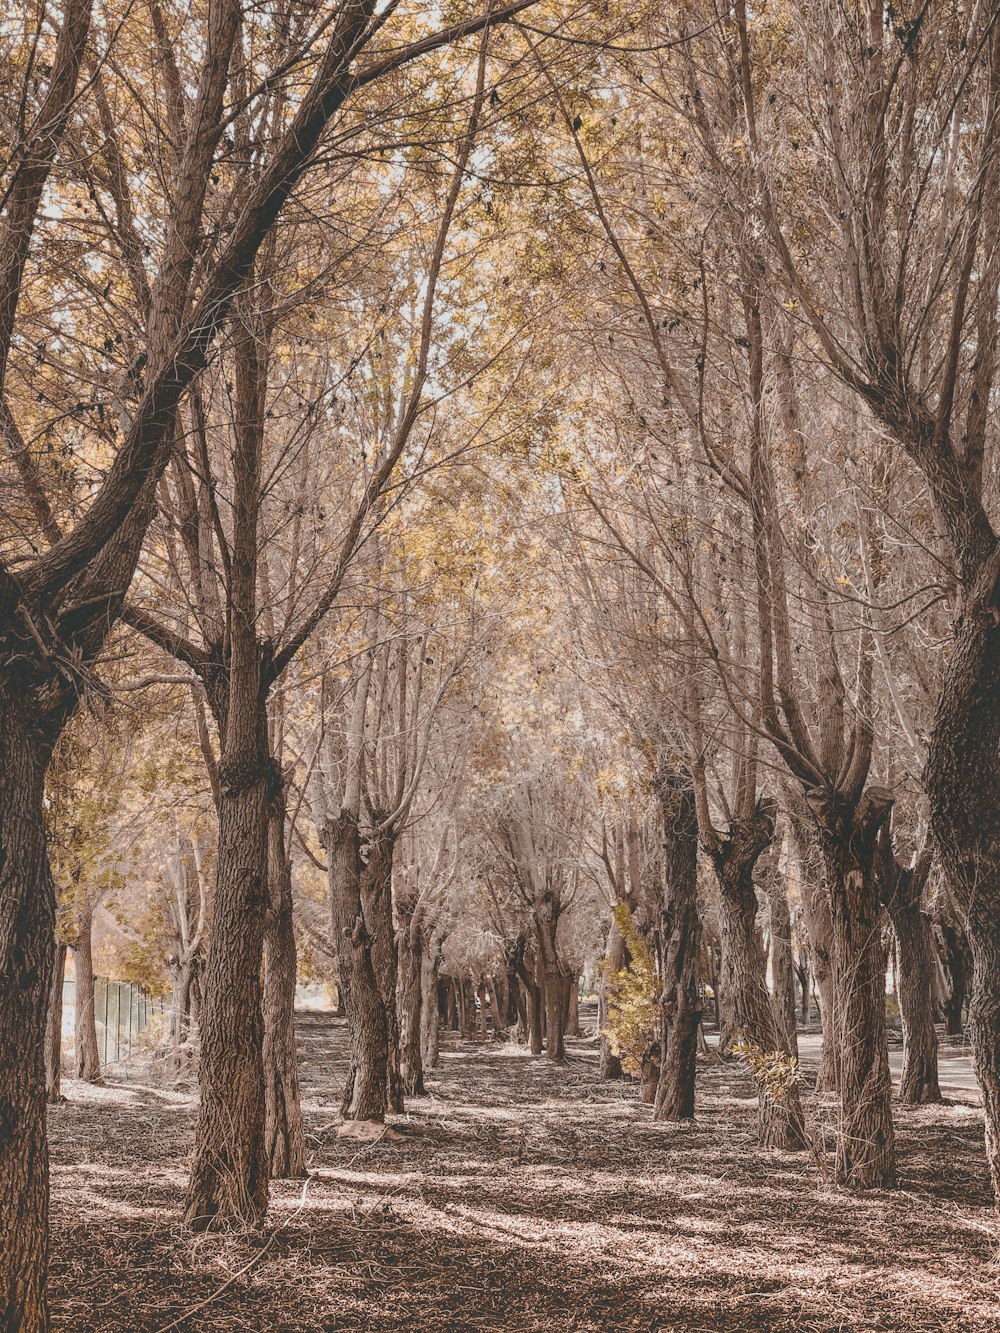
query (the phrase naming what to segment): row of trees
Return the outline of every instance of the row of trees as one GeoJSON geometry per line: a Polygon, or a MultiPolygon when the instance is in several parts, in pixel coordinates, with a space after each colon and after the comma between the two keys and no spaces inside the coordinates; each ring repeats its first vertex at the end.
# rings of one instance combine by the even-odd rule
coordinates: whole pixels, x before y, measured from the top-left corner
{"type": "Polygon", "coordinates": [[[1000,843],[997,825],[998,542],[992,525],[995,343],[1000,256],[1000,23],[994,12],[927,2],[908,16],[876,6],[570,7],[530,1],[428,14],[402,4],[66,3],[27,15],[6,37],[5,161],[0,249],[0,404],[5,492],[0,570],[0,1304],[13,1328],[47,1327],[46,1029],[58,941],[103,898],[133,924],[129,965],[173,974],[175,1041],[198,1035],[199,1112],[186,1217],[194,1229],[263,1218],[270,1179],[306,1169],[294,1033],[295,983],[303,969],[337,977],[351,1039],[344,1116],[379,1120],[422,1091],[442,1021],[485,1021],[560,1062],[581,976],[604,965],[602,1074],[636,1073],[659,1118],[691,1116],[705,981],[758,1073],[761,1142],[796,1149],[808,1140],[796,1056],[791,915],[800,916],[825,1033],[820,1084],[840,1095],[837,1179],[853,1187],[893,1184],[895,1157],[885,1020],[886,919],[894,928],[907,1101],[936,1097],[935,944],[959,1005],[971,957],[971,1019],[994,1181],[1000,1189],[1000,843]],[[117,778],[95,788],[82,752],[96,732],[117,778]]]}

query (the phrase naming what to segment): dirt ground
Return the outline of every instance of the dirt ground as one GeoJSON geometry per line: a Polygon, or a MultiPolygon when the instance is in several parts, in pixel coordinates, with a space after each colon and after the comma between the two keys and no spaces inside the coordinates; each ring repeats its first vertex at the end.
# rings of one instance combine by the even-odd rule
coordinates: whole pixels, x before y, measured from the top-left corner
{"type": "MultiPolygon", "coordinates": [[[[900,1189],[855,1197],[832,1186],[809,1155],[760,1151],[752,1138],[754,1100],[748,1077],[737,1067],[707,1064],[700,1070],[698,1119],[684,1126],[656,1125],[630,1086],[597,1083],[595,1039],[570,1041],[570,1065],[556,1069],[512,1046],[460,1044],[449,1036],[427,1096],[393,1122],[405,1136],[366,1145],[334,1136],[345,1043],[343,1023],[325,1014],[304,1014],[300,1028],[312,1174],[308,1181],[274,1183],[267,1228],[257,1234],[191,1237],[179,1222],[195,1110],[190,1089],[174,1088],[141,1063],[104,1089],[65,1081],[69,1101],[50,1112],[53,1168],[52,1306],[55,1329],[304,1333],[337,1330],[683,1330],[687,1333],[758,1331],[1000,1330],[1000,1272],[991,1261],[996,1238],[978,1108],[961,1104],[898,1111],[900,1189]]],[[[833,1103],[808,1097],[818,1139],[829,1138],[833,1103]]]]}

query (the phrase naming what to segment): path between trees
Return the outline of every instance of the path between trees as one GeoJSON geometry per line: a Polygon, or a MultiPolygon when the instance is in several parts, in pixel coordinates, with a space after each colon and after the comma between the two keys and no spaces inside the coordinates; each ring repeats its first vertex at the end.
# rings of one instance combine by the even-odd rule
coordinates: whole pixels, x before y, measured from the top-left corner
{"type": "MultiPolygon", "coordinates": [[[[944,1097],[954,1096],[981,1104],[981,1095],[973,1069],[971,1053],[968,1049],[942,1043],[939,1049],[939,1083],[944,1097]]],[[[800,1033],[798,1037],[800,1060],[805,1070],[818,1068],[821,1050],[821,1038],[818,1034],[800,1033]]],[[[902,1046],[890,1044],[889,1061],[894,1083],[898,1085],[902,1064],[902,1046]]]]}
{"type": "MultiPolygon", "coordinates": [[[[598,1083],[594,1039],[572,1040],[569,1066],[560,1069],[513,1046],[458,1044],[449,1034],[428,1096],[392,1122],[403,1136],[371,1145],[336,1138],[338,1089],[344,1071],[345,1027],[326,1013],[299,1016],[312,1179],[274,1184],[268,1229],[259,1235],[191,1236],[180,1223],[193,1128],[194,1091],[157,1084],[149,1070],[132,1069],[132,1081],[96,1088],[66,1079],[69,1103],[52,1108],[54,1215],[52,1290],[55,1327],[79,1333],[150,1333],[170,1327],[184,1333],[310,1333],[444,1330],[515,1331],[681,1330],[702,1333],[962,1330],[967,1333],[999,1329],[1000,1278],[989,1264],[995,1222],[985,1168],[981,1111],[967,1104],[897,1110],[902,1188],[854,1196],[828,1185],[808,1155],[761,1151],[755,1146],[752,1087],[737,1063],[700,1066],[698,1120],[686,1126],[654,1125],[631,1085],[598,1083]]],[[[806,1110],[830,1146],[834,1100],[809,1097],[806,1110]]]]}

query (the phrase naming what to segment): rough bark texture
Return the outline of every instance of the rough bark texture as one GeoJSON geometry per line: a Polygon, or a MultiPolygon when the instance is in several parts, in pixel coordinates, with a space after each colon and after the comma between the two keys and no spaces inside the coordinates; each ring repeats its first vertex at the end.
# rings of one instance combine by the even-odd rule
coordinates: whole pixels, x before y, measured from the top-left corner
{"type": "Polygon", "coordinates": [[[46,1022],[45,1044],[46,1062],[46,1085],[47,1099],[50,1104],[64,1101],[61,1090],[63,995],[67,946],[62,942],[57,942],[46,1022]]]}
{"type": "Polygon", "coordinates": [[[333,932],[338,952],[338,964],[350,1038],[351,1065],[340,1110],[345,1119],[384,1121],[387,1105],[388,1036],[385,1011],[372,962],[372,942],[362,910],[360,880],[361,875],[360,836],[356,819],[344,811],[327,826],[325,840],[328,858],[333,932]]]}
{"type": "Polygon", "coordinates": [[[965,592],[936,715],[925,776],[936,846],[954,904],[966,927],[973,964],[969,1025],[977,1076],[982,1090],[987,1154],[995,1193],[1000,1199],[1000,584],[997,577],[998,543],[991,533],[981,559],[967,562],[965,592]]]}
{"type": "Polygon", "coordinates": [[[21,699],[0,688],[0,958],[0,1168],[0,1327],[25,1333],[43,1333],[49,1326],[44,1290],[48,1255],[49,1178],[46,1127],[45,1031],[55,949],[55,893],[47,856],[43,803],[45,769],[50,753],[44,739],[31,728],[21,699]]]}
{"type": "Polygon", "coordinates": [[[885,1188],[895,1184],[895,1149],[885,1016],[885,956],[882,939],[878,873],[875,864],[876,840],[889,815],[892,800],[882,789],[868,788],[853,811],[840,809],[817,794],[813,802],[822,836],[830,892],[835,949],[836,1021],[840,1067],[840,1117],[835,1175],[839,1183],[859,1187],[885,1188]]]}
{"type": "Polygon", "coordinates": [[[263,1004],[264,1022],[263,1058],[265,1087],[265,1120],[266,1150],[271,1178],[302,1178],[306,1173],[306,1150],[300,1098],[294,1010],[297,970],[297,957],[294,933],[291,865],[285,842],[285,803],[283,793],[273,802],[269,818],[269,853],[270,908],[267,915],[264,946],[265,975],[263,1004]]]}
{"type": "MultiPolygon", "coordinates": [[[[386,1034],[386,1075],[387,1109],[400,1114],[404,1109],[403,1090],[400,1063],[400,1040],[397,1007],[398,955],[393,918],[392,887],[392,864],[396,839],[390,828],[376,832],[368,841],[368,859],[362,870],[360,881],[362,909],[371,940],[371,957],[384,1015],[383,1022],[386,1034]]],[[[373,813],[373,822],[379,825],[380,817],[373,813]]]]}
{"type": "Polygon", "coordinates": [[[698,962],[700,942],[700,924],[697,907],[697,824],[693,782],[687,770],[670,768],[658,774],[657,792],[662,814],[665,846],[663,896],[660,922],[662,1036],[659,1078],[653,1117],[662,1120],[679,1120],[693,1117],[695,1108],[695,1068],[701,1007],[698,962]]]}
{"type": "MultiPolygon", "coordinates": [[[[720,909],[729,946],[733,1002],[737,1028],[744,1041],[766,1054],[780,1051],[787,1056],[791,1054],[778,1031],[766,983],[766,956],[756,924],[757,902],[752,875],[758,859],[771,843],[774,833],[774,804],[762,801],[752,817],[733,824],[726,838],[713,848],[712,859],[720,890],[720,909]]],[[[805,1146],[804,1120],[798,1088],[792,1083],[778,1096],[760,1070],[758,1078],[759,1109],[758,1132],[763,1145],[796,1150],[805,1146]]]]}
{"type": "Polygon", "coordinates": [[[265,918],[268,901],[268,816],[277,780],[266,742],[266,717],[262,698],[257,717],[248,720],[246,732],[237,733],[231,754],[223,744],[220,777],[219,837],[212,934],[207,961],[204,1001],[201,1016],[200,1105],[185,1220],[195,1231],[233,1220],[256,1226],[266,1212],[268,1199],[268,1167],[265,1140],[265,1110],[261,968],[265,918]]]}

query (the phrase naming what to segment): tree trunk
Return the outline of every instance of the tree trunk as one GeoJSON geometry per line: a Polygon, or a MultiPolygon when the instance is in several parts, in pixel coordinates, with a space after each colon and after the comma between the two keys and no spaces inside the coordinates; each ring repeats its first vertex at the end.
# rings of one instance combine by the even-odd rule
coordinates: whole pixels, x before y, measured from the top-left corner
{"type": "Polygon", "coordinates": [[[344,811],[327,826],[325,839],[328,858],[332,921],[350,1040],[351,1063],[340,1112],[347,1119],[384,1121],[387,1105],[388,1036],[385,1007],[380,994],[372,960],[372,941],[362,910],[360,882],[360,837],[356,819],[344,811]]]}
{"type": "Polygon", "coordinates": [[[265,1088],[265,1121],[266,1149],[271,1179],[302,1178],[307,1174],[305,1138],[300,1097],[294,1006],[297,974],[297,955],[294,933],[291,864],[285,841],[286,806],[283,789],[274,799],[269,816],[269,853],[270,908],[266,920],[264,946],[263,1057],[265,1088]]]}
{"type": "Polygon", "coordinates": [[[840,1118],[835,1175],[838,1183],[859,1187],[887,1188],[895,1184],[895,1147],[891,1108],[892,1091],[886,1037],[885,1008],[885,955],[882,940],[875,843],[891,809],[891,796],[879,788],[868,788],[852,813],[832,809],[823,796],[814,797],[827,867],[833,925],[836,1022],[840,1068],[840,1118]]]}
{"type": "MultiPolygon", "coordinates": [[[[790,1058],[791,1052],[776,1023],[766,982],[766,956],[756,924],[757,902],[752,875],[757,861],[770,844],[774,834],[774,803],[762,801],[751,817],[733,823],[726,838],[711,853],[719,885],[724,934],[728,941],[736,1024],[743,1039],[763,1056],[777,1051],[790,1058]]],[[[802,1149],[806,1144],[803,1112],[797,1086],[780,1084],[784,1091],[776,1092],[763,1067],[754,1068],[759,1100],[758,1135],[763,1146],[787,1149],[802,1149]]]]}
{"type": "Polygon", "coordinates": [[[522,958],[518,963],[518,972],[524,991],[529,1050],[533,1056],[541,1055],[543,1047],[543,992],[537,981],[537,968],[522,958]]]}
{"type": "Polygon", "coordinates": [[[65,943],[57,941],[50,994],[46,1020],[45,1048],[46,1058],[46,1080],[47,1100],[51,1105],[65,1100],[61,1092],[63,996],[67,947],[65,943]]]}
{"type": "Polygon", "coordinates": [[[682,1120],[694,1116],[697,1036],[701,1010],[698,959],[700,943],[700,924],[697,902],[697,826],[694,789],[690,774],[685,769],[671,768],[658,773],[657,792],[663,819],[665,855],[660,937],[662,1037],[659,1078],[653,1116],[660,1120],[682,1120]]]}
{"type": "Polygon", "coordinates": [[[495,979],[491,974],[486,980],[493,1034],[496,1040],[502,1040],[505,1035],[505,1026],[504,1022],[505,1006],[502,1008],[497,984],[495,979]]]}
{"type": "Polygon", "coordinates": [[[888,906],[897,941],[899,972],[897,986],[903,1030],[903,1061],[898,1099],[907,1105],[942,1101],[938,1077],[938,1044],[934,1025],[936,982],[935,954],[930,923],[917,902],[912,901],[888,906]]]}
{"type": "Polygon", "coordinates": [[[808,1024],[809,1018],[809,1003],[811,979],[808,958],[805,952],[800,952],[794,963],[795,973],[799,986],[800,994],[799,999],[802,1025],[808,1024]]]}
{"type": "MultiPolygon", "coordinates": [[[[367,843],[368,859],[361,872],[360,885],[362,908],[366,927],[370,936],[371,960],[384,1013],[383,1023],[386,1035],[387,1074],[386,1079],[387,1109],[402,1114],[404,1107],[400,1059],[400,1041],[397,1011],[398,956],[393,917],[392,888],[392,867],[396,837],[391,829],[381,829],[370,837],[367,843]]],[[[381,819],[374,811],[371,818],[378,829],[381,819]]]]}
{"type": "Polygon", "coordinates": [[[944,921],[938,924],[943,945],[944,961],[949,980],[949,991],[942,1003],[942,1013],[947,1035],[960,1036],[963,1030],[963,1013],[967,997],[970,955],[964,931],[956,924],[944,921]]]}
{"type": "Polygon", "coordinates": [[[566,1022],[566,1035],[572,1037],[580,1037],[581,1033],[579,1013],[579,992],[580,978],[578,974],[573,973],[567,978],[569,993],[568,1015],[566,1022]]]}
{"type": "Polygon", "coordinates": [[[798,1058],[795,986],[795,965],[792,944],[792,928],[785,882],[776,872],[765,877],[765,887],[769,908],[773,994],[772,1006],[779,1033],[784,1044],[784,1049],[794,1058],[798,1058]]]}
{"type": "Polygon", "coordinates": [[[268,814],[280,780],[268,750],[266,709],[253,673],[241,678],[233,667],[226,719],[219,719],[223,743],[220,765],[219,832],[212,933],[208,953],[201,1019],[201,1049],[199,1067],[200,1103],[185,1220],[195,1230],[208,1229],[234,1219],[251,1226],[260,1223],[268,1206],[268,1159],[265,1136],[264,1024],[261,971],[268,892],[268,814]]]}
{"type": "Polygon", "coordinates": [[[74,1073],[76,1078],[98,1084],[101,1080],[101,1066],[96,1027],[94,977],[92,947],[92,912],[86,911],[80,916],[75,947],[75,961],[74,1073]]]}
{"type": "Polygon", "coordinates": [[[600,1037],[599,1078],[603,1080],[616,1080],[624,1077],[620,1057],[613,1052],[607,1033],[608,1021],[608,993],[611,977],[626,965],[626,945],[613,912],[612,914],[600,976],[599,989],[598,1026],[600,1037]]]}
{"type": "Polygon", "coordinates": [[[438,977],[441,964],[441,951],[440,940],[433,934],[429,946],[423,949],[421,960],[421,1005],[420,1028],[421,1057],[423,1069],[428,1070],[435,1069],[439,1062],[440,1025],[440,1006],[438,998],[439,982],[438,977]]]}
{"type": "Polygon", "coordinates": [[[171,1006],[171,1037],[176,1051],[191,1038],[193,1028],[193,1004],[197,966],[196,957],[185,962],[179,963],[173,971],[171,1006]]]}
{"type": "Polygon", "coordinates": [[[397,1004],[400,1039],[400,1073],[403,1095],[424,1096],[422,1044],[423,1002],[422,990],[425,942],[418,915],[420,909],[401,903],[398,908],[399,916],[399,959],[397,1004]]]}
{"type": "Polygon", "coordinates": [[[735,1001],[736,980],[733,967],[732,950],[726,913],[720,911],[719,963],[716,981],[716,1004],[719,1033],[717,1056],[724,1060],[730,1057],[732,1044],[736,1039],[738,1031],[738,1022],[735,1001]]]}
{"type": "Polygon", "coordinates": [[[839,1050],[836,1017],[836,995],[834,981],[834,942],[832,910],[829,885],[824,880],[821,867],[815,864],[816,857],[810,852],[818,852],[816,827],[807,812],[793,808],[788,810],[789,825],[799,865],[800,887],[807,931],[809,939],[813,980],[818,997],[822,1035],[821,1061],[816,1083],[817,1092],[833,1092],[839,1089],[839,1050]]]}
{"type": "Polygon", "coordinates": [[[55,893],[47,855],[44,807],[44,778],[50,751],[29,724],[30,702],[5,685],[0,688],[0,1015],[0,1240],[0,1325],[20,1333],[45,1333],[49,1326],[45,1295],[48,1249],[49,1176],[46,1125],[45,1035],[55,952],[55,893]]]}
{"type": "Polygon", "coordinates": [[[565,980],[557,949],[559,906],[552,894],[547,891],[535,907],[538,972],[544,977],[546,1035],[546,1056],[556,1063],[565,1063],[564,1027],[565,1017],[564,1001],[565,980]]]}

